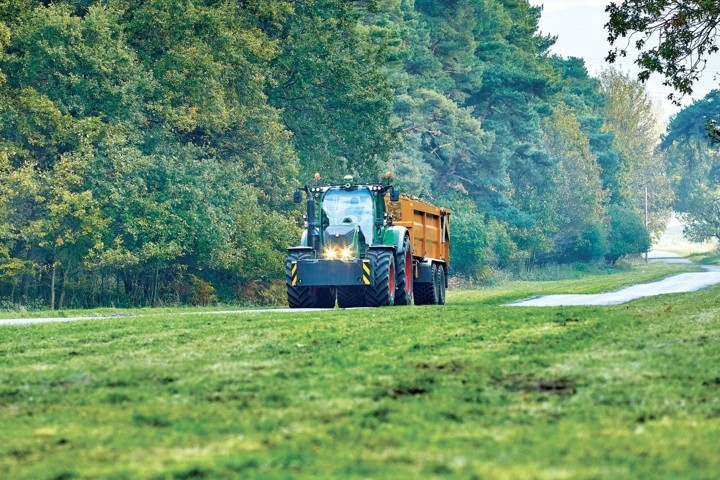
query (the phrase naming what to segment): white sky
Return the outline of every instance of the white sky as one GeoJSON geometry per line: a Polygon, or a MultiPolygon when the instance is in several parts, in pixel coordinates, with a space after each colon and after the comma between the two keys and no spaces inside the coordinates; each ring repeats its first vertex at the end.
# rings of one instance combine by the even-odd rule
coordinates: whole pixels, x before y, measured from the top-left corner
{"type": "MultiPolygon", "coordinates": [[[[543,33],[559,36],[552,52],[566,57],[570,56],[583,57],[591,75],[597,75],[599,71],[609,66],[604,59],[611,48],[607,41],[607,34],[603,27],[609,18],[604,10],[611,0],[529,0],[532,5],[545,5],[539,27],[543,33]]],[[[695,86],[692,98],[685,98],[683,104],[687,105],[694,99],[700,99],[714,88],[720,88],[720,78],[713,79],[720,70],[720,55],[709,58],[708,66],[701,79],[695,86]]],[[[647,83],[646,88],[660,106],[662,114],[666,117],[677,112],[679,108],[671,104],[666,98],[673,90],[662,85],[663,78],[654,74],[647,83]]],[[[627,57],[616,60],[615,66],[635,76],[638,71],[631,51],[627,57]]]]}

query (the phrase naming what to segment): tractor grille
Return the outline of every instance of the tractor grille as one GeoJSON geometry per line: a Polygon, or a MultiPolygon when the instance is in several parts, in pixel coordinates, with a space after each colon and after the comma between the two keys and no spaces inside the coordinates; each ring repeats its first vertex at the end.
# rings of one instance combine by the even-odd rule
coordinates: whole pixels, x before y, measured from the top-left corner
{"type": "Polygon", "coordinates": [[[327,247],[344,248],[353,244],[356,226],[354,225],[337,225],[333,226],[329,226],[325,231],[325,239],[327,247]]]}

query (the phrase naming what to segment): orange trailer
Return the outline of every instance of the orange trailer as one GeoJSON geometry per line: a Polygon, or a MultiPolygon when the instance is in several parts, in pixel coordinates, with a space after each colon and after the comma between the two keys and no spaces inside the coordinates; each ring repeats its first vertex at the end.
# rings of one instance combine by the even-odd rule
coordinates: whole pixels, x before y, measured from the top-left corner
{"type": "Polygon", "coordinates": [[[407,228],[410,235],[413,252],[413,256],[442,261],[445,266],[449,265],[450,254],[449,225],[450,210],[435,206],[407,195],[401,195],[399,202],[390,202],[386,196],[387,211],[393,215],[393,224],[407,228]]]}

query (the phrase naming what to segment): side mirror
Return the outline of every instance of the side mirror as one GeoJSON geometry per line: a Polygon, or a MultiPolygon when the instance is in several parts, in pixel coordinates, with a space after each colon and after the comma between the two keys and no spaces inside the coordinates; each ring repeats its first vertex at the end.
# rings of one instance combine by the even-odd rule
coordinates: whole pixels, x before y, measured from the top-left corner
{"type": "Polygon", "coordinates": [[[294,203],[298,204],[302,202],[302,191],[298,189],[294,192],[294,196],[293,199],[294,203]]]}
{"type": "Polygon", "coordinates": [[[392,202],[396,202],[399,201],[400,197],[400,192],[394,188],[393,188],[390,193],[390,199],[392,202]]]}

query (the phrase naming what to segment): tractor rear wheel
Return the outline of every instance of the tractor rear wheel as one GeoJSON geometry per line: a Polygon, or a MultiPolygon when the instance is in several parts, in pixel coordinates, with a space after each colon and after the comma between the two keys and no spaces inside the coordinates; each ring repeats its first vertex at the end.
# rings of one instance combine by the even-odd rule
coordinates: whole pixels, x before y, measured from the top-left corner
{"type": "Polygon", "coordinates": [[[403,243],[403,254],[398,256],[396,266],[397,286],[395,292],[395,296],[394,305],[411,305],[413,294],[413,263],[410,239],[406,236],[403,243]]]}
{"type": "Polygon", "coordinates": [[[365,258],[370,260],[372,279],[372,284],[366,287],[366,301],[367,305],[373,307],[392,306],[394,303],[396,287],[395,276],[395,261],[394,254],[388,250],[368,250],[365,258]]]}
{"type": "Polygon", "coordinates": [[[438,267],[432,263],[430,275],[432,282],[428,283],[421,283],[415,282],[414,288],[415,305],[424,305],[437,304],[438,302],[437,273],[438,267]]]}
{"type": "Polygon", "coordinates": [[[336,297],[336,289],[333,287],[318,287],[315,305],[316,308],[324,308],[331,309],[335,307],[336,297]]]}
{"type": "Polygon", "coordinates": [[[356,286],[342,286],[337,288],[337,302],[339,308],[348,308],[365,307],[365,288],[356,286]]]}
{"type": "Polygon", "coordinates": [[[286,288],[288,299],[289,308],[314,308],[317,295],[316,289],[309,287],[300,287],[292,285],[294,269],[298,262],[308,259],[312,259],[314,255],[312,252],[291,252],[286,259],[286,288]]]}
{"type": "Polygon", "coordinates": [[[438,296],[438,305],[445,305],[446,292],[445,283],[446,279],[445,270],[442,266],[438,266],[437,272],[438,274],[437,280],[438,296]]]}

